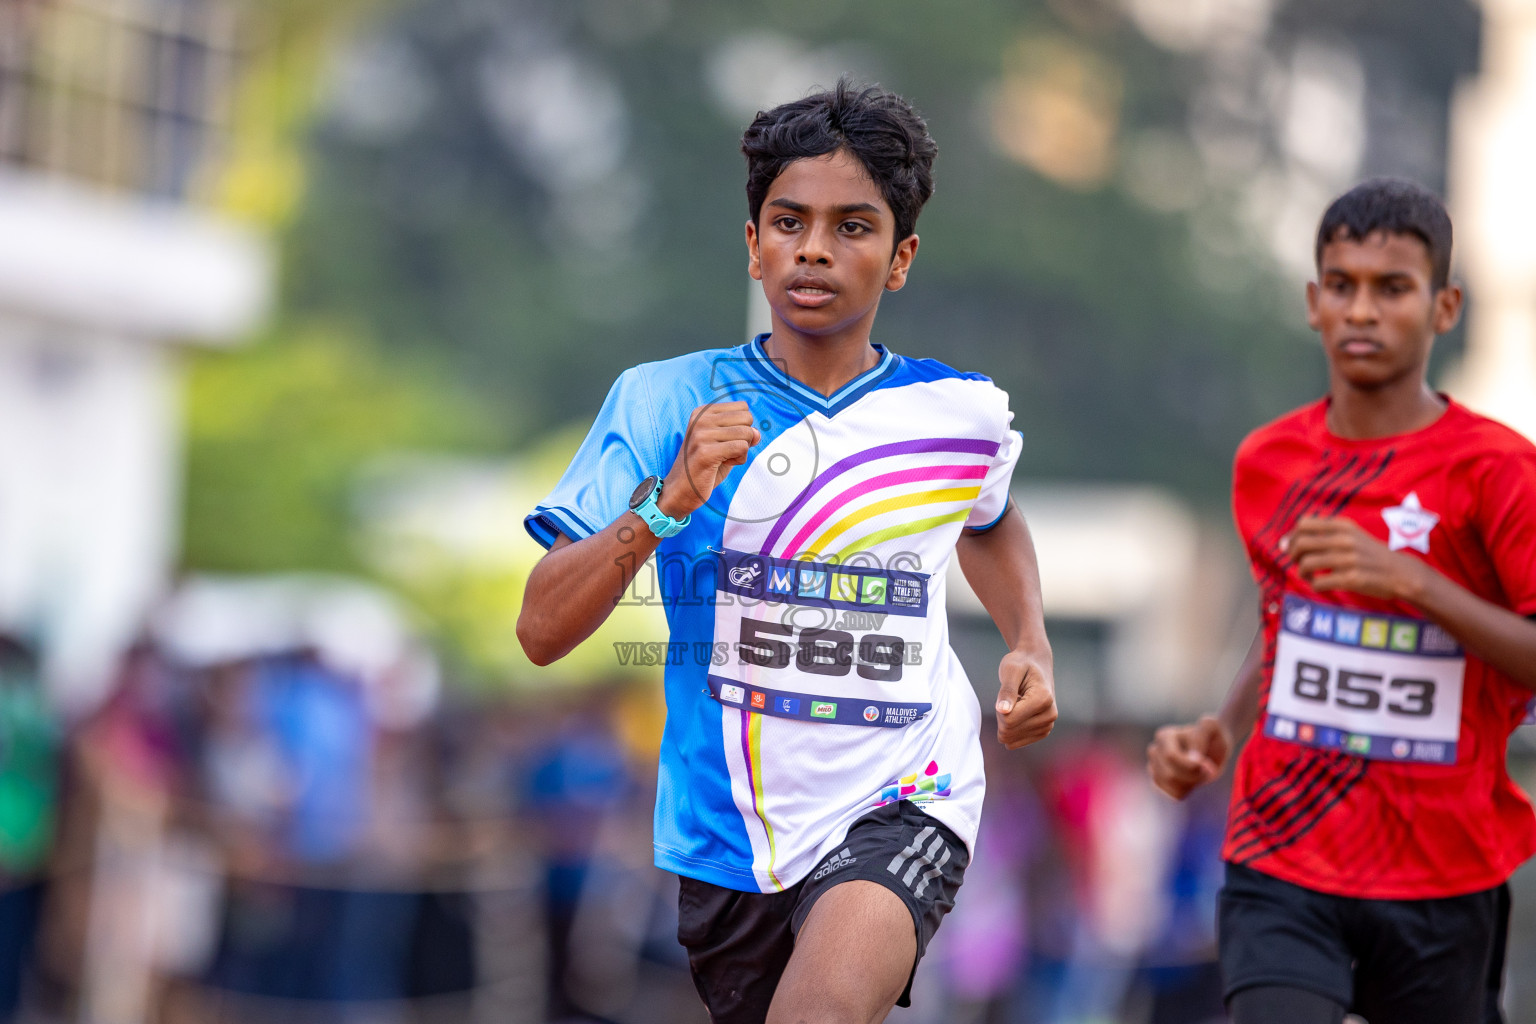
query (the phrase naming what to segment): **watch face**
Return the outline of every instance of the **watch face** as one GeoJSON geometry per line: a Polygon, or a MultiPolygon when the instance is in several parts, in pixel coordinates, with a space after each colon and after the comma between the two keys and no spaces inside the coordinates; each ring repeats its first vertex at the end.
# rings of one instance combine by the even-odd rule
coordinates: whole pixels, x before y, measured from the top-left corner
{"type": "Polygon", "coordinates": [[[655,489],[659,479],[655,474],[648,477],[640,483],[632,494],[628,507],[633,510],[642,505],[655,489]]]}

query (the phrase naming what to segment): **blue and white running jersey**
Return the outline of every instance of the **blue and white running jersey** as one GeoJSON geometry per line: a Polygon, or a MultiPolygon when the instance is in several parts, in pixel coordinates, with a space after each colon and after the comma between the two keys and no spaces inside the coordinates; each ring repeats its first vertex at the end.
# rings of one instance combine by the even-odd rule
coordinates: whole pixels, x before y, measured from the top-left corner
{"type": "Polygon", "coordinates": [[[655,826],[656,865],[664,869],[738,890],[772,892],[795,884],[840,843],[857,817],[892,801],[912,800],[972,844],[984,793],[978,701],[948,641],[945,576],[963,527],[986,529],[1001,520],[1022,441],[1011,425],[1007,395],[984,377],[880,350],[879,363],[828,398],[796,381],[768,359],[760,338],[740,348],[700,352],[632,368],[621,375],[560,484],[525,522],[530,533],[547,547],[560,532],[577,541],[605,528],[626,511],[631,493],[647,475],[667,475],[682,447],[691,412],[704,403],[745,400],[763,437],[679,534],[659,544],[656,559],[674,654],[665,668],[667,719],[661,751],[655,826]]]}

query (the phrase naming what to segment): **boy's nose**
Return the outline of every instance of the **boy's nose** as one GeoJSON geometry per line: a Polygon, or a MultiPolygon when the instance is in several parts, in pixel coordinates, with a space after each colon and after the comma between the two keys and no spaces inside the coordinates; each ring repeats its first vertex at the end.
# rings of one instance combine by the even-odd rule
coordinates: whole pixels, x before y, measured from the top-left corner
{"type": "Polygon", "coordinates": [[[1374,299],[1368,293],[1368,289],[1360,288],[1347,307],[1346,314],[1347,321],[1353,323],[1366,323],[1373,322],[1377,316],[1377,311],[1374,299]]]}
{"type": "Polygon", "coordinates": [[[797,262],[805,264],[831,265],[831,247],[828,243],[824,231],[813,229],[803,233],[799,250],[797,254],[797,262]]]}

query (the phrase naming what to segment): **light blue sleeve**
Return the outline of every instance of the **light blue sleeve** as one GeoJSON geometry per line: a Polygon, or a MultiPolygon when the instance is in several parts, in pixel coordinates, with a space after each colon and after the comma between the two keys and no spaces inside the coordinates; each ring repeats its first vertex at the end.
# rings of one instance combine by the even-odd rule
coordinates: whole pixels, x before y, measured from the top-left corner
{"type": "Polygon", "coordinates": [[[577,542],[606,528],[627,509],[630,496],[638,484],[650,474],[664,474],[671,466],[661,465],[662,453],[649,385],[641,366],[625,371],[613,385],[584,441],[553,491],[525,518],[525,529],[547,549],[560,533],[577,542]]]}

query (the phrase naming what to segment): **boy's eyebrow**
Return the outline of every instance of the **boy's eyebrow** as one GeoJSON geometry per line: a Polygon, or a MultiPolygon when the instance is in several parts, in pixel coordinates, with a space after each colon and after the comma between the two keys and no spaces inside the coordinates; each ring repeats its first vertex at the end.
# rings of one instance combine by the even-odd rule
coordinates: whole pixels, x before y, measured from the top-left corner
{"type": "MultiPolygon", "coordinates": [[[[841,215],[860,213],[880,214],[880,208],[874,204],[866,202],[862,202],[833,207],[834,212],[841,215]]],[[[781,207],[797,213],[808,213],[811,207],[783,197],[770,201],[767,205],[774,207],[781,207]]]]}
{"type": "MultiPolygon", "coordinates": [[[[1412,272],[1402,269],[1392,268],[1376,274],[1362,275],[1379,280],[1392,280],[1396,279],[1413,280],[1415,276],[1412,272]]],[[[1352,278],[1358,276],[1363,276],[1336,266],[1323,266],[1320,271],[1321,277],[1336,276],[1352,278]]]]}

